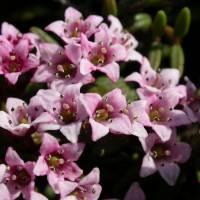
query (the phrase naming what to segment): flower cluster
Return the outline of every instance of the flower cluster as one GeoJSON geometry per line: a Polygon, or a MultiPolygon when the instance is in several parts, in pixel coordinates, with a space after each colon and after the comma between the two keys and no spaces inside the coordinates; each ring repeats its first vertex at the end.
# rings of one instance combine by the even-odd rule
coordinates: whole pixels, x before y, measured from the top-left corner
{"type": "MultiPolygon", "coordinates": [[[[41,176],[46,176],[49,184],[54,192],[62,200],[97,200],[100,196],[101,191],[99,167],[95,167],[86,175],[76,162],[83,153],[86,144],[80,141],[80,135],[91,135],[91,140],[94,142],[109,134],[135,135],[139,140],[145,153],[140,172],[141,177],[149,176],[158,170],[162,178],[170,185],[174,185],[180,172],[179,163],[184,163],[189,159],[191,151],[189,144],[179,141],[176,134],[176,128],[200,121],[200,105],[194,84],[186,77],[186,84],[179,84],[180,75],[178,70],[165,68],[158,72],[154,71],[147,58],[135,50],[138,44],[135,38],[123,28],[118,19],[113,16],[109,16],[110,25],[105,24],[101,16],[91,15],[84,20],[81,13],[70,6],[65,12],[64,21],[59,20],[48,25],[44,30],[53,32],[61,39],[64,45],[42,42],[37,35],[30,33],[22,34],[13,26],[5,22],[2,25],[0,39],[0,73],[8,80],[9,84],[16,84],[20,75],[30,70],[34,73],[31,79],[31,83],[46,83],[48,89],[41,89],[27,102],[18,98],[8,97],[4,107],[0,113],[0,126],[9,136],[10,134],[20,137],[30,134],[35,142],[39,143],[40,147],[37,159],[24,162],[12,147],[8,147],[5,157],[5,163],[0,165],[0,195],[3,200],[15,200],[22,194],[24,199],[31,200],[43,200],[48,199],[35,189],[35,180],[41,176]],[[97,93],[89,93],[82,91],[83,85],[95,82],[96,71],[103,73],[114,83],[120,78],[120,67],[119,63],[128,61],[137,61],[140,65],[140,72],[134,72],[125,79],[126,82],[136,82],[140,87],[136,90],[140,100],[128,102],[122,90],[118,88],[112,90],[102,96],[97,93]],[[58,140],[62,135],[66,140],[58,140]]],[[[138,183],[134,183],[124,199],[145,199],[145,195],[139,187],[138,183]]]]}

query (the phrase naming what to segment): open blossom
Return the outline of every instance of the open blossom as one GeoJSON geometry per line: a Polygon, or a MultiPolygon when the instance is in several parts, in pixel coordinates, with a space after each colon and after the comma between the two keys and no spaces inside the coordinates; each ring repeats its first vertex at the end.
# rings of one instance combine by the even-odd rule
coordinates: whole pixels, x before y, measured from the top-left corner
{"type": "Polygon", "coordinates": [[[80,72],[79,64],[81,59],[82,53],[80,44],[72,43],[71,43],[67,45],[63,48],[60,46],[56,44],[43,43],[38,47],[40,47],[41,57],[41,65],[39,66],[32,79],[33,82],[51,82],[54,80],[64,80],[64,83],[67,84],[82,82],[84,84],[90,83],[90,82],[94,81],[94,79],[91,75],[90,73],[83,75],[80,72]]]}
{"type": "Polygon", "coordinates": [[[29,162],[24,162],[14,150],[10,147],[9,147],[6,153],[5,160],[8,166],[8,169],[5,176],[5,181],[4,181],[12,197],[12,199],[15,199],[19,197],[21,193],[25,199],[30,199],[32,191],[34,191],[34,181],[35,177],[33,173],[33,169],[35,164],[34,162],[27,161],[29,162]]]}
{"type": "Polygon", "coordinates": [[[176,108],[176,107],[179,103],[180,97],[178,93],[177,95],[174,88],[170,89],[170,88],[165,90],[157,95],[154,94],[151,98],[140,100],[136,103],[134,103],[131,105],[133,112],[133,113],[137,120],[145,126],[151,127],[159,136],[163,141],[167,141],[170,137],[172,131],[171,127],[175,127],[183,125],[186,125],[191,123],[185,112],[181,110],[176,108]]]}
{"type": "Polygon", "coordinates": [[[84,199],[91,200],[98,200],[99,197],[102,189],[99,183],[100,176],[100,172],[98,168],[94,168],[88,175],[84,176],[78,180],[76,181],[77,185],[74,190],[69,192],[68,186],[69,184],[67,181],[66,183],[64,182],[60,183],[61,199],[62,200],[80,200],[84,199]]]}
{"type": "Polygon", "coordinates": [[[6,172],[6,166],[4,164],[0,164],[0,189],[1,199],[6,200],[11,200],[11,196],[9,191],[7,187],[3,182],[6,172]]]}
{"type": "Polygon", "coordinates": [[[65,21],[63,21],[59,20],[52,23],[46,27],[47,32],[48,31],[52,31],[53,32],[63,39],[66,43],[70,43],[74,41],[80,41],[80,37],[82,33],[83,34],[87,36],[88,38],[94,34],[96,32],[97,28],[102,21],[103,19],[101,16],[93,15],[88,16],[84,21],[81,13],[77,10],[71,7],[68,7],[65,11],[65,21]]]}
{"type": "Polygon", "coordinates": [[[15,46],[6,39],[1,36],[0,37],[0,58],[1,56],[0,63],[0,74],[4,75],[6,79],[8,79],[9,82],[14,85],[17,82],[20,75],[28,71],[33,68],[36,68],[39,64],[39,58],[33,53],[31,53],[31,51],[29,47],[29,41],[26,39],[21,39],[15,46]]]}
{"type": "Polygon", "coordinates": [[[168,141],[166,142],[161,141],[157,134],[152,133],[146,138],[141,138],[140,140],[143,148],[146,154],[143,159],[140,174],[141,177],[145,177],[150,175],[154,173],[158,170],[158,171],[163,179],[170,185],[174,185],[175,184],[180,172],[180,169],[177,163],[182,163],[186,162],[189,158],[191,153],[191,149],[189,145],[186,143],[182,142],[178,142],[176,139],[176,135],[173,131],[173,133],[168,141]]]}
{"type": "Polygon", "coordinates": [[[109,28],[110,34],[111,39],[112,37],[112,44],[120,44],[124,46],[126,51],[126,55],[124,59],[124,61],[137,61],[141,63],[142,59],[142,55],[134,49],[138,46],[138,41],[135,39],[133,35],[124,29],[121,23],[117,17],[110,15],[107,17],[111,24],[110,24],[109,28]]]}
{"type": "Polygon", "coordinates": [[[125,97],[122,93],[120,89],[115,89],[110,92],[106,94],[102,97],[99,95],[95,93],[90,93],[82,94],[80,98],[89,116],[89,117],[88,121],[91,127],[92,133],[92,140],[95,141],[99,139],[109,133],[109,131],[113,133],[120,134],[127,134],[127,135],[132,133],[132,127],[131,122],[129,118],[126,114],[123,113],[123,111],[127,106],[126,98],[125,97]]]}
{"type": "Polygon", "coordinates": [[[40,90],[35,97],[32,98],[30,104],[32,108],[38,108],[42,106],[45,111],[39,115],[33,122],[34,125],[39,125],[39,129],[44,131],[47,130],[60,130],[63,135],[70,141],[75,144],[78,140],[78,135],[79,137],[82,121],[86,119],[87,115],[86,111],[79,101],[80,91],[81,84],[73,84],[67,86],[63,88],[63,91],[59,92],[55,91],[52,89],[44,90],[40,90]]]}
{"type": "Polygon", "coordinates": [[[106,74],[110,80],[111,79],[115,83],[119,78],[120,67],[117,61],[122,61],[125,59],[126,53],[125,48],[123,45],[116,43],[117,44],[112,44],[112,38],[110,37],[108,28],[106,24],[102,24],[99,28],[99,30],[95,35],[95,42],[90,42],[83,34],[81,38],[81,43],[84,50],[84,51],[83,55],[85,56],[81,59],[80,66],[80,72],[84,75],[97,70],[101,72],[106,74]]]}
{"type": "Polygon", "coordinates": [[[11,98],[11,97],[7,99],[6,106],[5,105],[6,109],[7,112],[3,111],[0,111],[0,119],[1,117],[0,123],[0,127],[5,129],[12,133],[13,134],[19,136],[23,136],[28,130],[31,126],[31,120],[29,115],[28,114],[27,109],[27,105],[23,100],[16,98],[11,98]]]}
{"type": "Polygon", "coordinates": [[[176,69],[168,68],[160,69],[162,70],[158,73],[152,68],[147,58],[143,56],[140,69],[140,73],[136,72],[133,73],[127,77],[126,77],[125,81],[129,82],[133,81],[138,83],[140,86],[141,87],[146,89],[149,91],[156,93],[160,91],[161,90],[167,89],[167,88],[176,86],[178,83],[180,78],[180,74],[178,70],[176,69]]]}
{"type": "Polygon", "coordinates": [[[82,153],[84,148],[84,145],[80,143],[76,144],[67,144],[59,145],[59,144],[56,138],[46,133],[43,136],[42,144],[40,148],[40,155],[36,163],[34,170],[34,174],[38,176],[42,176],[47,175],[47,176],[49,183],[53,189],[56,193],[59,193],[58,187],[58,183],[66,179],[72,181],[73,181],[82,175],[82,171],[74,161],[77,161],[82,153]]]}

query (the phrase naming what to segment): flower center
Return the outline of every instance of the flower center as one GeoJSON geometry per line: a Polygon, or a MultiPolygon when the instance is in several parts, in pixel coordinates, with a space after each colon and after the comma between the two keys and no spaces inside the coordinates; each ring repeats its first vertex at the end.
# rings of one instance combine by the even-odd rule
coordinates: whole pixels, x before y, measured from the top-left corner
{"type": "Polygon", "coordinates": [[[56,153],[49,154],[46,159],[48,164],[51,169],[55,169],[61,167],[65,162],[63,158],[61,153],[56,152],[56,153]]]}
{"type": "Polygon", "coordinates": [[[76,68],[75,65],[74,65],[69,62],[65,62],[65,63],[57,65],[57,71],[56,75],[57,75],[61,78],[69,78],[74,76],[76,72],[76,68]]]}
{"type": "Polygon", "coordinates": [[[167,146],[162,144],[156,144],[152,149],[151,151],[152,155],[153,158],[157,160],[164,159],[165,159],[170,156],[171,153],[167,146]]]}
{"type": "Polygon", "coordinates": [[[23,187],[27,185],[31,182],[31,178],[30,174],[25,170],[27,169],[25,169],[21,166],[17,166],[15,170],[14,171],[13,175],[12,176],[12,180],[17,182],[17,184],[23,187]]]}
{"type": "Polygon", "coordinates": [[[150,107],[149,116],[151,122],[161,122],[165,121],[165,114],[164,116],[165,109],[162,107],[150,107]]]}
{"type": "Polygon", "coordinates": [[[105,55],[103,54],[97,54],[93,55],[93,57],[91,58],[91,62],[95,65],[101,65],[105,63],[105,55]]]}
{"type": "Polygon", "coordinates": [[[69,123],[76,121],[76,117],[77,115],[74,108],[68,104],[64,103],[62,107],[60,112],[60,116],[59,116],[62,121],[68,124],[69,123]]]}
{"type": "Polygon", "coordinates": [[[10,58],[8,65],[8,71],[11,72],[17,72],[21,70],[22,68],[22,63],[20,59],[17,59],[15,55],[11,55],[10,58]]]}
{"type": "Polygon", "coordinates": [[[95,117],[94,117],[96,121],[102,122],[108,120],[109,118],[109,112],[105,109],[104,108],[96,110],[95,115],[95,117]]]}
{"type": "Polygon", "coordinates": [[[71,32],[71,37],[78,37],[79,33],[80,32],[78,27],[75,27],[71,32]]]}

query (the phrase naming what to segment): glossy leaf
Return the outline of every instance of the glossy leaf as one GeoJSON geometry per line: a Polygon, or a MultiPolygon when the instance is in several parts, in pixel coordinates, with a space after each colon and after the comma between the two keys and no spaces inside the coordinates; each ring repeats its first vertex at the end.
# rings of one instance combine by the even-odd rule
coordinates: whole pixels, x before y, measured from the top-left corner
{"type": "Polygon", "coordinates": [[[117,16],[118,12],[118,10],[116,0],[104,0],[104,7],[106,10],[107,14],[111,14],[112,15],[117,16]]]}

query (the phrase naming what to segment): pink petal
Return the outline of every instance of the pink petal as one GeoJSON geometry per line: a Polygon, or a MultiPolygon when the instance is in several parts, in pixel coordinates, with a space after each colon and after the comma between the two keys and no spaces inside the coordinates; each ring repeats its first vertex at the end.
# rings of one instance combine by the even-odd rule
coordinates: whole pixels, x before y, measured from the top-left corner
{"type": "Polygon", "coordinates": [[[138,121],[134,121],[132,124],[132,132],[131,133],[136,136],[138,137],[142,137],[145,138],[149,135],[148,134],[146,130],[142,124],[137,122],[138,121]]]}
{"type": "Polygon", "coordinates": [[[21,72],[14,72],[16,73],[12,72],[14,73],[9,73],[5,74],[5,78],[9,80],[8,81],[12,84],[15,85],[18,80],[18,79],[21,74],[21,72]]]}
{"type": "Polygon", "coordinates": [[[5,186],[7,185],[1,184],[0,185],[0,189],[1,199],[4,200],[12,200],[11,196],[7,187],[5,186]]]}
{"type": "Polygon", "coordinates": [[[37,192],[33,191],[31,192],[31,196],[30,200],[48,200],[48,198],[41,194],[37,192]]]}
{"type": "Polygon", "coordinates": [[[125,47],[120,44],[115,44],[111,46],[110,50],[112,55],[113,55],[113,59],[116,61],[122,61],[124,60],[126,56],[126,52],[125,47]]]}
{"type": "Polygon", "coordinates": [[[66,181],[59,181],[58,184],[59,192],[61,196],[61,197],[65,197],[74,191],[78,185],[76,182],[66,181]]]}
{"type": "Polygon", "coordinates": [[[82,178],[79,183],[81,185],[91,185],[99,183],[100,179],[100,172],[99,168],[93,168],[93,170],[87,175],[82,178]]]}
{"type": "Polygon", "coordinates": [[[175,161],[179,163],[184,163],[189,159],[191,154],[191,150],[192,150],[189,144],[182,142],[176,143],[171,150],[171,153],[174,160],[175,161]]]}
{"type": "Polygon", "coordinates": [[[72,7],[68,7],[65,11],[64,18],[65,16],[65,21],[68,21],[70,22],[73,21],[71,22],[79,20],[82,18],[82,14],[77,10],[72,7]]]}
{"type": "Polygon", "coordinates": [[[82,104],[86,110],[86,111],[91,118],[96,109],[98,105],[101,101],[102,99],[100,95],[95,93],[87,93],[85,94],[81,94],[79,99],[82,104]]]}
{"type": "Polygon", "coordinates": [[[65,24],[63,21],[59,20],[59,21],[52,22],[52,23],[48,25],[45,29],[46,31],[50,31],[61,37],[62,36],[64,36],[64,30],[66,25],[65,24]]]}
{"type": "Polygon", "coordinates": [[[65,178],[67,178],[69,180],[74,181],[78,178],[83,174],[83,170],[79,168],[77,164],[73,162],[68,163],[65,167],[64,171],[65,175],[64,173],[65,178]]]}
{"type": "Polygon", "coordinates": [[[110,15],[109,14],[108,19],[110,22],[111,23],[109,29],[113,32],[121,32],[123,29],[123,27],[120,21],[119,20],[119,19],[112,15],[110,15]]]}
{"type": "Polygon", "coordinates": [[[76,122],[78,123],[72,123],[68,125],[62,126],[60,130],[63,135],[72,143],[77,143],[79,134],[80,134],[81,124],[83,123],[79,122],[76,122]]]}
{"type": "Polygon", "coordinates": [[[19,42],[15,47],[15,52],[16,56],[22,59],[23,60],[25,60],[27,58],[29,51],[29,47],[28,40],[24,39],[20,40],[19,42]]]}
{"type": "Polygon", "coordinates": [[[175,184],[180,172],[180,169],[178,165],[174,163],[164,163],[158,166],[158,170],[162,178],[171,186],[175,185],[175,184]]]}
{"type": "Polygon", "coordinates": [[[15,27],[13,25],[6,22],[3,22],[2,25],[1,30],[1,34],[7,38],[12,37],[12,40],[16,39],[18,35],[19,33],[20,35],[20,31],[15,27]]]}
{"type": "Polygon", "coordinates": [[[102,67],[98,67],[98,70],[104,73],[108,76],[108,78],[114,82],[115,82],[119,79],[120,73],[119,63],[118,65],[116,62],[112,62],[112,63],[106,65],[102,67]]]}
{"type": "Polygon", "coordinates": [[[24,162],[17,153],[12,147],[9,147],[7,150],[5,157],[6,162],[9,166],[24,165],[24,162]]]}
{"type": "Polygon", "coordinates": [[[71,43],[65,46],[65,53],[72,63],[76,64],[77,65],[79,64],[81,59],[82,53],[80,44],[75,43],[71,43]]]}
{"type": "Polygon", "coordinates": [[[108,128],[109,126],[110,132],[115,133],[125,134],[127,135],[131,134],[132,130],[132,126],[130,121],[127,115],[123,114],[120,114],[116,115],[117,116],[111,118],[112,121],[107,123],[108,128]]]}
{"type": "Polygon", "coordinates": [[[125,196],[124,200],[145,200],[146,198],[144,193],[140,186],[140,185],[136,182],[132,184],[125,196]]]}
{"type": "Polygon", "coordinates": [[[111,105],[113,108],[114,109],[113,112],[119,112],[124,109],[126,108],[127,104],[125,96],[122,94],[122,90],[117,88],[108,93],[104,95],[103,99],[106,99],[106,104],[111,105]]]}
{"type": "Polygon", "coordinates": [[[39,66],[38,67],[31,80],[31,82],[38,82],[36,83],[44,82],[48,82],[52,80],[53,79],[53,75],[51,70],[49,70],[49,66],[47,64],[43,64],[39,66]]]}
{"type": "Polygon", "coordinates": [[[156,170],[156,166],[155,163],[153,159],[150,155],[149,153],[144,156],[140,172],[140,176],[143,177],[145,177],[151,175],[156,172],[157,168],[156,170]]]}
{"type": "Polygon", "coordinates": [[[6,165],[2,164],[0,164],[0,183],[1,183],[5,175],[6,171],[6,165]]]}
{"type": "Polygon", "coordinates": [[[45,133],[43,136],[42,144],[40,148],[40,153],[43,155],[48,155],[48,154],[58,150],[60,147],[60,146],[57,139],[49,134],[45,133]]]}
{"type": "Polygon", "coordinates": [[[77,161],[83,152],[85,145],[82,143],[73,144],[67,143],[69,144],[63,144],[61,147],[61,151],[62,149],[64,153],[63,154],[63,155],[66,160],[73,161],[77,161]]]}
{"type": "Polygon", "coordinates": [[[80,73],[83,75],[85,75],[97,69],[96,68],[91,62],[90,62],[86,59],[82,58],[84,59],[81,59],[80,66],[80,73]]]}
{"type": "Polygon", "coordinates": [[[39,156],[39,157],[36,163],[33,171],[36,176],[43,176],[47,174],[48,172],[48,166],[46,162],[44,157],[43,156],[39,156]]]}
{"type": "Polygon", "coordinates": [[[164,68],[166,69],[162,69],[160,73],[161,86],[162,84],[162,83],[167,87],[176,86],[178,83],[180,78],[180,74],[179,70],[170,68],[164,68]]]}
{"type": "Polygon", "coordinates": [[[102,124],[95,121],[91,118],[89,120],[92,130],[92,140],[95,141],[96,141],[103,137],[109,133],[109,128],[103,125],[102,124]]]}
{"type": "Polygon", "coordinates": [[[154,124],[153,123],[152,128],[157,134],[163,142],[167,141],[169,140],[172,133],[171,127],[170,129],[169,127],[162,125],[154,124]]]}
{"type": "Polygon", "coordinates": [[[125,78],[125,81],[128,82],[133,82],[131,81],[139,83],[140,86],[143,87],[145,83],[144,84],[143,77],[141,76],[142,75],[137,72],[135,72],[131,74],[125,78]]]}

